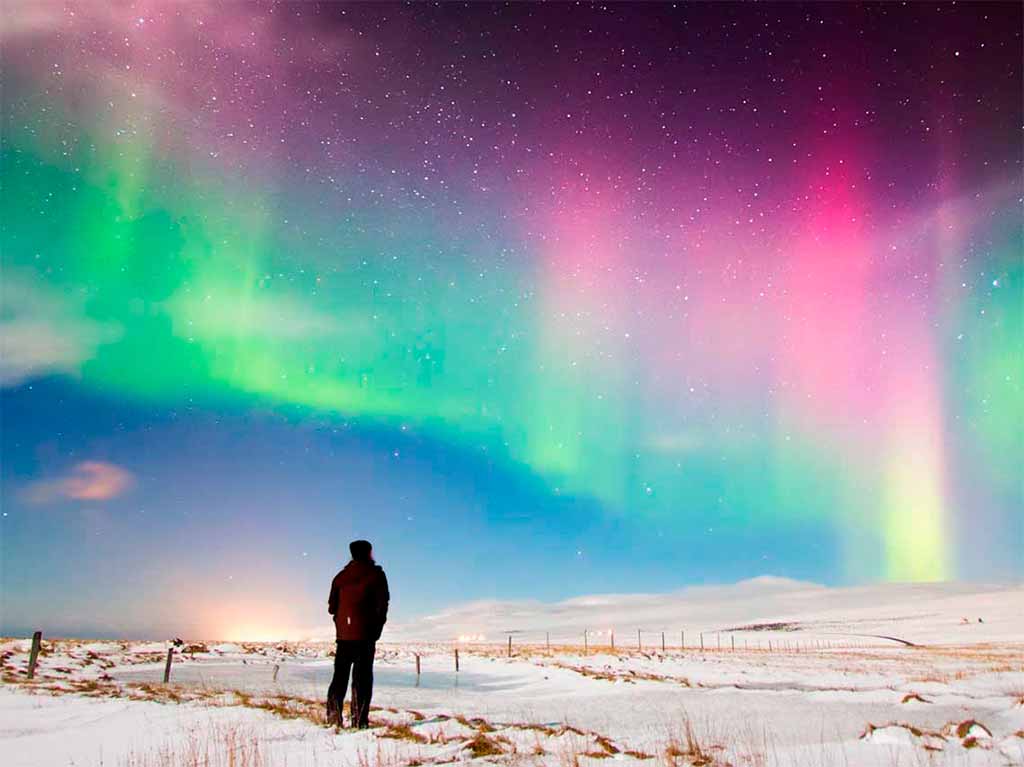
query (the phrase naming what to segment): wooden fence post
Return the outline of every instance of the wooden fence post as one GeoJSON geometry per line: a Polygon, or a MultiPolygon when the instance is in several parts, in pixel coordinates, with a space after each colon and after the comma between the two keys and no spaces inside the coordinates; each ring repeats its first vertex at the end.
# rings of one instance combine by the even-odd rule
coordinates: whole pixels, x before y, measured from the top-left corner
{"type": "Polygon", "coordinates": [[[459,671],[459,651],[457,647],[456,646],[454,655],[455,657],[455,670],[457,674],[459,671]]]}
{"type": "Polygon", "coordinates": [[[700,648],[703,653],[704,650],[704,636],[703,632],[700,632],[700,648]]]}
{"type": "Polygon", "coordinates": [[[508,657],[511,658],[512,656],[512,636],[510,633],[508,636],[508,657]]]}
{"type": "Polygon", "coordinates": [[[681,641],[681,649],[685,649],[685,632],[683,629],[680,633],[681,641]]]}
{"type": "Polygon", "coordinates": [[[642,651],[641,630],[639,629],[637,630],[638,644],[638,651],[642,651]]]}
{"type": "Polygon", "coordinates": [[[665,634],[664,630],[661,634],[662,646],[662,651],[663,653],[666,651],[665,634]]]}
{"type": "Polygon", "coordinates": [[[415,656],[416,668],[416,672],[417,678],[421,675],[421,659],[419,654],[417,653],[415,656]]]}
{"type": "Polygon", "coordinates": [[[546,648],[549,652],[550,650],[550,633],[546,631],[546,648]]]}
{"type": "Polygon", "coordinates": [[[41,646],[41,641],[42,631],[35,631],[33,635],[28,666],[28,679],[33,679],[41,646]]]}
{"type": "Polygon", "coordinates": [[[163,679],[163,683],[165,684],[169,683],[171,669],[173,657],[173,647],[167,649],[168,651],[165,666],[163,679]]]}
{"type": "Polygon", "coordinates": [[[280,664],[275,664],[273,672],[273,676],[272,680],[276,683],[277,681],[278,675],[280,668],[280,664]]]}
{"type": "Polygon", "coordinates": [[[615,647],[614,643],[614,629],[610,630],[610,641],[611,649],[613,652],[615,647]]]}
{"type": "Polygon", "coordinates": [[[734,635],[730,635],[731,643],[731,648],[734,652],[735,650],[735,637],[734,635]]]}
{"type": "Polygon", "coordinates": [[[588,634],[587,630],[585,629],[583,633],[584,645],[584,654],[588,654],[588,638],[587,634],[588,634]]]}

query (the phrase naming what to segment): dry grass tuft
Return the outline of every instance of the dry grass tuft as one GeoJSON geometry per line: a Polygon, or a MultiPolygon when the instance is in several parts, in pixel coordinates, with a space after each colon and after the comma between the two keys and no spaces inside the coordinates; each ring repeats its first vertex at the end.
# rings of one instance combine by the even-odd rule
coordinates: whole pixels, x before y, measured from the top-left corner
{"type": "Polygon", "coordinates": [[[212,732],[200,735],[192,731],[186,738],[156,748],[146,753],[133,753],[120,763],[120,767],[270,767],[264,755],[265,747],[254,732],[237,726],[223,728],[214,728],[212,732]]]}
{"type": "Polygon", "coordinates": [[[429,743],[428,738],[421,734],[415,732],[409,725],[403,724],[393,724],[388,726],[378,736],[382,738],[399,740],[418,743],[429,743]]]}
{"type": "Polygon", "coordinates": [[[902,704],[905,704],[913,702],[926,703],[932,703],[916,693],[909,693],[904,696],[901,701],[902,704]]]}
{"type": "Polygon", "coordinates": [[[472,754],[472,758],[479,758],[487,756],[495,756],[504,754],[505,750],[497,739],[489,737],[481,732],[465,744],[465,748],[472,754]]]}
{"type": "Polygon", "coordinates": [[[481,717],[468,718],[462,714],[454,717],[455,721],[470,729],[475,729],[482,733],[486,733],[495,732],[495,728],[485,719],[481,717]]]}
{"type": "Polygon", "coordinates": [[[654,758],[654,756],[641,751],[635,750],[625,750],[623,754],[637,760],[649,760],[654,758]]]}
{"type": "Polygon", "coordinates": [[[603,751],[604,756],[611,756],[620,753],[620,749],[615,746],[610,739],[605,736],[596,734],[594,737],[597,744],[603,751]]]}
{"type": "Polygon", "coordinates": [[[236,690],[234,694],[241,706],[265,711],[287,720],[303,719],[319,726],[328,726],[326,708],[320,701],[284,694],[257,696],[241,691],[236,690]]]}
{"type": "MultiPolygon", "coordinates": [[[[957,737],[962,739],[969,738],[971,730],[976,727],[985,733],[991,734],[988,728],[975,720],[971,719],[964,721],[957,725],[955,732],[957,737]]],[[[970,738],[972,740],[977,738],[970,738]]]]}
{"type": "Polygon", "coordinates": [[[700,741],[693,729],[692,724],[688,718],[683,721],[682,738],[672,737],[665,749],[664,756],[667,767],[691,767],[713,767],[716,763],[715,757],[700,741]]]}

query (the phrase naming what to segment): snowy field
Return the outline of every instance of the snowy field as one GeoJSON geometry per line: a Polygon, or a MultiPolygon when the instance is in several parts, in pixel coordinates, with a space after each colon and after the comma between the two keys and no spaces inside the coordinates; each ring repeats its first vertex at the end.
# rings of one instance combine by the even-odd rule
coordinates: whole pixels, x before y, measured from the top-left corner
{"type": "MultiPolygon", "coordinates": [[[[787,589],[785,611],[767,614],[782,604],[762,593],[726,600],[724,622],[697,624],[683,649],[675,633],[661,650],[660,632],[647,632],[648,647],[636,649],[636,630],[617,628],[614,653],[603,635],[589,648],[557,644],[555,637],[575,633],[577,616],[559,625],[552,645],[516,643],[511,658],[497,635],[488,642],[414,642],[397,635],[379,645],[371,730],[359,732],[331,729],[324,723],[322,699],[333,668],[329,642],[252,643],[44,640],[35,681],[26,680],[29,639],[5,639],[0,647],[4,684],[0,691],[0,749],[5,766],[284,765],[423,765],[448,763],[550,765],[594,765],[618,762],[659,765],[1024,765],[1024,588],[913,587],[913,600],[898,587],[866,600],[865,590],[787,589]],[[161,683],[167,649],[175,647],[170,685],[161,683]],[[454,670],[454,647],[460,651],[460,672],[454,670]]],[[[619,613],[617,627],[638,613],[619,613]]]]}

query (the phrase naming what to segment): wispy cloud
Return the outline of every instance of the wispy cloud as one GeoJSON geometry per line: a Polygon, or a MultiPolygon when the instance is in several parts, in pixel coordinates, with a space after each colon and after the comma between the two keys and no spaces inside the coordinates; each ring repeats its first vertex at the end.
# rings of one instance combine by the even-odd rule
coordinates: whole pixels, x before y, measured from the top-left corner
{"type": "Polygon", "coordinates": [[[99,345],[118,339],[120,333],[116,326],[91,320],[84,314],[81,301],[46,286],[32,273],[6,269],[0,289],[0,387],[14,386],[36,377],[56,373],[76,373],[83,362],[93,357],[99,345]]]}
{"type": "Polygon", "coordinates": [[[64,13],[60,5],[55,2],[23,2],[6,7],[4,23],[0,28],[0,40],[8,42],[12,40],[51,32],[59,27],[64,13]]]}
{"type": "Polygon", "coordinates": [[[264,339],[291,341],[337,337],[363,337],[373,332],[372,324],[361,313],[341,318],[318,309],[296,296],[272,296],[253,294],[233,286],[206,284],[201,296],[189,288],[183,288],[162,306],[167,310],[175,324],[175,332],[185,338],[199,332],[204,338],[215,339],[260,337],[264,339]]]}
{"type": "Polygon", "coordinates": [[[24,491],[24,498],[31,503],[38,504],[52,503],[60,500],[101,501],[110,500],[127,492],[134,484],[134,477],[128,470],[115,464],[101,461],[84,461],[76,464],[64,475],[32,482],[24,491]]]}

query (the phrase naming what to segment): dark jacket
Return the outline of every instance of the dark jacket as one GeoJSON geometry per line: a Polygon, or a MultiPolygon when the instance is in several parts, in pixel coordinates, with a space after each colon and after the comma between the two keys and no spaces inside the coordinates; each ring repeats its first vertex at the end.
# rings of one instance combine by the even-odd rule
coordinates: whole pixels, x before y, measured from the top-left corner
{"type": "Polygon", "coordinates": [[[389,602],[389,591],[386,577],[382,568],[371,560],[352,560],[333,578],[328,605],[329,613],[334,616],[337,640],[378,640],[386,620],[389,602]]]}

